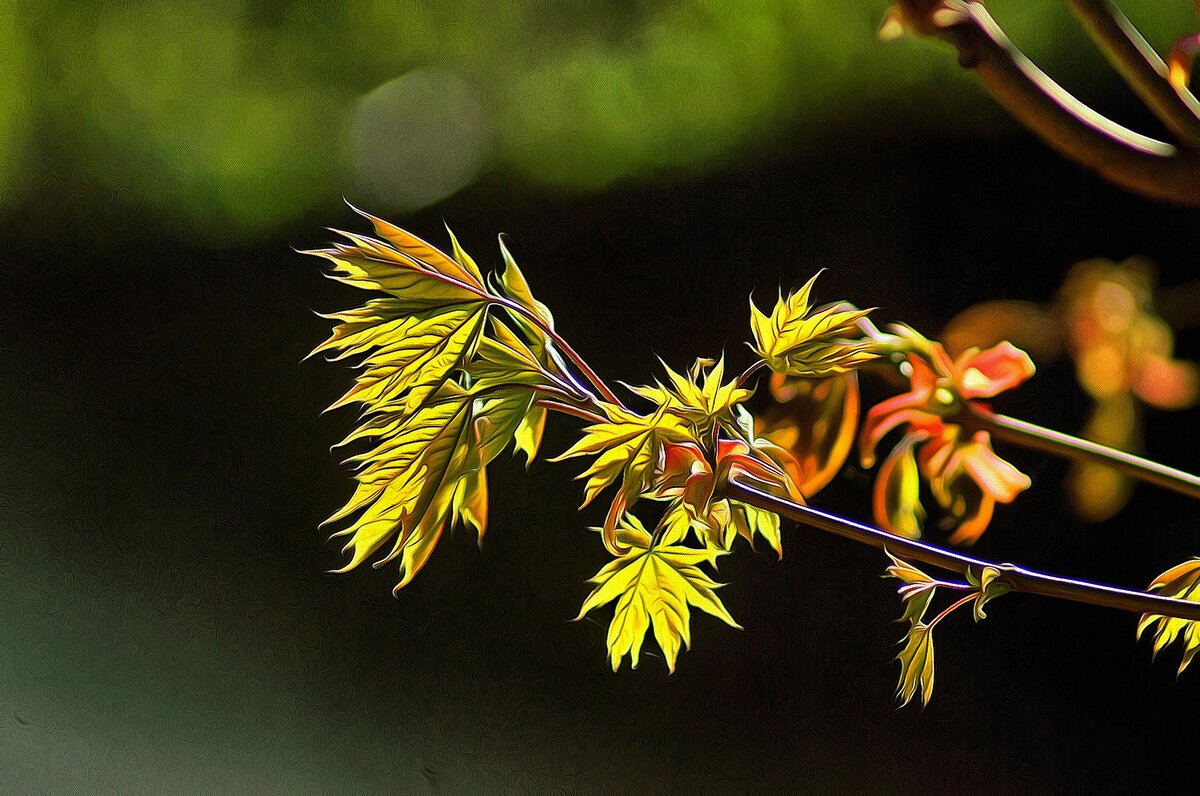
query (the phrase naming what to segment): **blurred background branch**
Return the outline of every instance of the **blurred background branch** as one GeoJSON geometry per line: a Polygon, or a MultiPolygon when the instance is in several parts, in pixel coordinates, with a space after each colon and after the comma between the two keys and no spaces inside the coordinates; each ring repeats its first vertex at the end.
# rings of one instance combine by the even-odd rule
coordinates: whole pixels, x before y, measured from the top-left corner
{"type": "Polygon", "coordinates": [[[961,66],[974,70],[985,87],[1015,118],[1065,156],[1095,171],[1113,184],[1152,199],[1187,205],[1200,205],[1200,107],[1186,86],[1191,64],[1178,64],[1184,75],[1177,86],[1168,81],[1168,67],[1112,0],[1068,0],[1088,32],[1135,93],[1178,140],[1174,145],[1136,133],[1101,114],[1065,90],[1015,47],[982,4],[968,0],[898,0],[885,31],[890,36],[903,30],[943,40],[956,48],[961,66]]]}

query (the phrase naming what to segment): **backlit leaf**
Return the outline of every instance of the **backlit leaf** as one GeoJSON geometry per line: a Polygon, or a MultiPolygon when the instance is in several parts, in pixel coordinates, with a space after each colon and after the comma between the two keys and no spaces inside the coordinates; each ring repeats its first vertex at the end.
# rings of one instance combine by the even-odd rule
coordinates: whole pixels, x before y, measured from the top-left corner
{"type": "Polygon", "coordinates": [[[756,537],[761,537],[777,554],[780,560],[783,556],[780,532],[780,517],[774,513],[737,501],[730,501],[731,511],[731,524],[736,533],[753,545],[756,537]]]}
{"type": "Polygon", "coordinates": [[[394,537],[392,549],[376,566],[400,557],[400,580],[397,589],[407,584],[427,560],[448,522],[461,519],[482,535],[487,511],[480,508],[480,499],[486,499],[486,483],[483,479],[474,430],[474,398],[456,387],[450,386],[409,418],[373,450],[350,459],[358,464],[357,490],[344,507],[326,522],[332,522],[358,515],[349,527],[335,533],[334,537],[349,536],[345,549],[352,557],[339,573],[356,567],[394,537]]]}
{"type": "MultiPolygon", "coordinates": [[[[354,387],[330,408],[359,403],[363,420],[340,445],[367,442],[373,447],[348,459],[356,468],[357,488],[348,502],[326,522],[352,521],[334,537],[348,537],[344,550],[351,556],[343,572],[380,553],[376,566],[399,558],[401,587],[408,583],[425,563],[444,530],[456,522],[474,530],[481,542],[487,526],[487,465],[511,444],[531,461],[539,447],[547,413],[537,403],[538,389],[573,390],[549,364],[548,347],[537,324],[524,319],[519,335],[489,311],[509,300],[490,292],[478,267],[451,232],[452,257],[402,229],[364,213],[372,221],[379,239],[343,233],[348,242],[312,252],[335,263],[334,278],[360,288],[380,290],[391,295],[369,300],[364,307],[328,316],[337,323],[330,337],[314,351],[331,353],[335,359],[353,358],[360,371],[354,387]]],[[[501,281],[510,286],[519,278],[521,301],[537,306],[519,274],[501,281]]]]}
{"type": "Polygon", "coordinates": [[[629,656],[633,669],[638,666],[646,634],[652,630],[670,671],[674,671],[680,646],[690,647],[691,608],[695,607],[720,619],[733,627],[739,627],[714,591],[720,586],[698,567],[702,564],[713,564],[720,551],[694,549],[676,544],[655,543],[635,517],[626,514],[617,531],[619,542],[630,551],[603,567],[590,581],[595,587],[583,604],[578,618],[611,602],[617,601],[607,638],[611,667],[616,671],[624,657],[629,656]]]}
{"type": "Polygon", "coordinates": [[[738,386],[736,380],[723,383],[724,373],[724,357],[714,362],[710,360],[698,360],[689,377],[678,373],[663,363],[670,384],[657,383],[652,386],[629,386],[632,392],[666,409],[668,413],[691,424],[697,437],[703,437],[710,433],[719,418],[729,418],[734,408],[752,396],[752,391],[738,386]]]}
{"type": "Polygon", "coordinates": [[[863,340],[857,323],[869,314],[870,310],[860,310],[846,303],[831,304],[813,310],[809,303],[809,294],[817,277],[815,275],[806,285],[786,298],[780,297],[770,316],[765,315],[751,300],[751,320],[756,352],[773,371],[796,377],[813,378],[851,371],[875,358],[871,344],[863,340]]]}
{"type": "Polygon", "coordinates": [[[595,455],[595,461],[577,478],[586,479],[584,506],[620,478],[621,484],[605,525],[605,541],[612,552],[622,552],[613,543],[612,534],[617,518],[651,487],[653,473],[663,441],[686,441],[692,437],[681,421],[666,412],[665,406],[652,415],[641,416],[607,404],[605,408],[612,421],[585,427],[580,440],[568,450],[552,461],[558,461],[586,455],[595,455]]]}
{"type": "MultiPolygon", "coordinates": [[[[1139,623],[1137,633],[1139,640],[1145,631],[1149,630],[1154,640],[1153,653],[1155,657],[1164,649],[1177,640],[1181,642],[1183,653],[1178,671],[1179,675],[1186,669],[1200,648],[1200,622],[1144,613],[1139,623]]],[[[1149,589],[1165,596],[1200,602],[1200,558],[1194,558],[1165,572],[1153,581],[1149,589]]]]}
{"type": "Polygon", "coordinates": [[[922,622],[930,603],[936,592],[938,581],[909,563],[897,558],[889,552],[887,554],[892,563],[886,571],[886,575],[900,580],[903,584],[898,590],[904,604],[904,613],[899,621],[906,621],[913,625],[922,622]]]}
{"type": "Polygon", "coordinates": [[[875,482],[873,506],[876,522],[882,527],[897,534],[910,538],[920,538],[925,514],[920,498],[921,478],[914,452],[916,437],[910,435],[903,437],[881,466],[875,482]]]}
{"type": "Polygon", "coordinates": [[[901,706],[905,706],[920,692],[923,705],[928,703],[932,694],[935,673],[932,631],[930,627],[920,622],[915,622],[911,626],[903,642],[903,647],[897,657],[901,664],[901,674],[897,694],[901,701],[901,706]]]}

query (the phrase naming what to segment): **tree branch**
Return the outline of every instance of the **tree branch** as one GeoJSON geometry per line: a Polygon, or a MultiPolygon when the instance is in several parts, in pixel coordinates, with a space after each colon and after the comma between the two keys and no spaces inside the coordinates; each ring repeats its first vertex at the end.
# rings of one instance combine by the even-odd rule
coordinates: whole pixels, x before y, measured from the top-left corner
{"type": "Polygon", "coordinates": [[[972,0],[896,0],[907,29],[945,41],[956,48],[961,66],[974,69],[983,84],[1014,117],[1064,156],[1098,173],[1101,177],[1125,189],[1153,199],[1187,205],[1200,205],[1200,157],[1196,150],[1179,148],[1131,131],[1094,111],[1058,85],[1013,45],[981,4],[972,0]]]}
{"type": "Polygon", "coordinates": [[[1181,143],[1193,150],[1200,146],[1200,104],[1189,90],[1178,91],[1169,83],[1166,64],[1112,0],[1066,0],[1088,32],[1131,88],[1181,143]]]}
{"type": "Polygon", "coordinates": [[[964,411],[950,420],[972,430],[988,431],[995,438],[1028,448],[1072,459],[1095,462],[1109,466],[1131,477],[1195,499],[1200,499],[1200,477],[1138,456],[1083,439],[974,406],[969,405],[964,411]]]}
{"type": "Polygon", "coordinates": [[[900,537],[878,528],[772,495],[755,487],[731,479],[725,489],[725,495],[808,526],[887,551],[899,557],[965,575],[969,570],[978,576],[985,568],[995,568],[1000,574],[997,579],[1015,591],[1137,613],[1144,613],[1200,622],[1200,603],[1143,592],[1045,574],[1009,563],[994,563],[916,540],[900,537]]]}

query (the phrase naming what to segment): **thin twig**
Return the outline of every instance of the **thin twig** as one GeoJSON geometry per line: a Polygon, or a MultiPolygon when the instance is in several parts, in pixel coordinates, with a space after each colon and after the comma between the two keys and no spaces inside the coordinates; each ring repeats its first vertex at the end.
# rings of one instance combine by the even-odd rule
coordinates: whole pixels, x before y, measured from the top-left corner
{"type": "Polygon", "coordinates": [[[492,297],[493,301],[522,316],[534,324],[545,333],[583,374],[588,380],[601,394],[606,401],[623,409],[627,408],[611,389],[576,351],[572,348],[568,342],[547,324],[535,313],[516,302],[506,299],[496,299],[492,297]]]}
{"type": "Polygon", "coordinates": [[[994,563],[920,541],[897,536],[881,529],[776,496],[744,483],[731,479],[724,490],[728,496],[811,527],[884,550],[898,557],[966,575],[969,571],[979,576],[985,568],[993,568],[1000,573],[997,580],[1009,586],[1012,591],[1034,594],[1085,604],[1200,622],[1200,603],[1041,573],[1009,563],[994,563]]]}
{"type": "Polygon", "coordinates": [[[1195,499],[1200,499],[1200,477],[1141,457],[1031,423],[969,405],[962,414],[951,419],[971,430],[984,430],[996,438],[1013,444],[1067,458],[1095,462],[1109,466],[1131,477],[1195,499]]]}

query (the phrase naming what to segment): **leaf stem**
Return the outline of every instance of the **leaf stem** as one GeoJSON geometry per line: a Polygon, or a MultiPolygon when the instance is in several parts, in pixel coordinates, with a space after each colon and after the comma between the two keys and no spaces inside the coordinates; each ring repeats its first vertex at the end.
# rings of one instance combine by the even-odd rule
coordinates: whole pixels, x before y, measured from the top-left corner
{"type": "Polygon", "coordinates": [[[623,409],[627,410],[624,404],[600,377],[563,337],[556,332],[535,313],[516,302],[503,298],[490,297],[497,303],[529,320],[545,333],[583,374],[587,379],[601,394],[606,401],[623,409]]]}
{"type": "Polygon", "coordinates": [[[944,619],[960,607],[978,598],[978,592],[974,592],[959,599],[939,613],[932,621],[927,624],[927,628],[931,630],[944,619]]]}
{"type": "Polygon", "coordinates": [[[539,399],[538,403],[548,409],[580,418],[593,423],[605,423],[609,422],[607,418],[583,408],[567,403],[549,399],[539,399]]]}
{"type": "Polygon", "coordinates": [[[760,370],[766,366],[766,362],[762,359],[759,359],[752,364],[739,376],[736,384],[738,388],[742,388],[760,370]]]}
{"type": "Polygon", "coordinates": [[[1014,591],[1137,613],[1144,613],[1200,622],[1200,603],[1038,572],[1010,563],[994,563],[924,542],[897,536],[881,529],[776,496],[750,485],[731,479],[724,490],[728,496],[811,527],[889,552],[900,557],[964,575],[991,567],[1000,573],[997,579],[1014,591]]]}
{"type": "Polygon", "coordinates": [[[960,415],[947,419],[970,429],[987,431],[996,438],[1013,444],[1067,458],[1107,465],[1131,477],[1195,499],[1200,499],[1200,477],[1132,454],[1014,418],[992,412],[977,406],[969,405],[960,415]]]}

